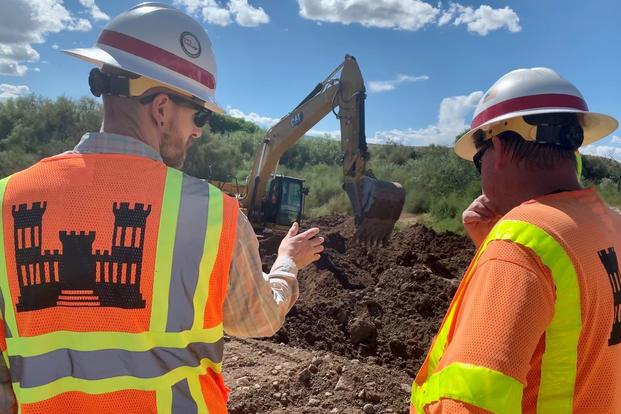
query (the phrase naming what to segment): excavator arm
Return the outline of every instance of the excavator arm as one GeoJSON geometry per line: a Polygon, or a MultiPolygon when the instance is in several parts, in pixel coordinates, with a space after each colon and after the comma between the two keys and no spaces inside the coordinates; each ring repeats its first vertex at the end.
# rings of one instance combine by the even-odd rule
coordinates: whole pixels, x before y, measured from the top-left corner
{"type": "Polygon", "coordinates": [[[252,169],[249,175],[245,194],[240,197],[241,206],[246,209],[251,222],[256,225],[265,222],[264,208],[268,183],[275,171],[280,159],[285,152],[298,142],[301,137],[331,111],[335,113],[340,122],[341,132],[341,146],[343,157],[344,188],[348,195],[352,204],[357,230],[356,234],[359,239],[373,243],[385,241],[389,236],[401,212],[405,197],[405,192],[399,184],[379,181],[366,172],[366,163],[369,157],[366,142],[364,120],[364,101],[366,97],[364,83],[359,67],[354,57],[346,55],[344,61],[323,81],[317,85],[295,109],[268,130],[257,152],[252,169]],[[338,113],[334,112],[338,107],[338,113]]]}
{"type": "Polygon", "coordinates": [[[291,112],[268,130],[257,152],[247,183],[247,197],[242,200],[242,206],[247,208],[249,217],[258,219],[257,215],[261,208],[262,201],[266,192],[266,188],[269,178],[275,171],[280,159],[284,153],[298,142],[304,135],[308,131],[332,110],[340,85],[338,81],[328,78],[316,86],[313,94],[308,96],[291,112]]]}

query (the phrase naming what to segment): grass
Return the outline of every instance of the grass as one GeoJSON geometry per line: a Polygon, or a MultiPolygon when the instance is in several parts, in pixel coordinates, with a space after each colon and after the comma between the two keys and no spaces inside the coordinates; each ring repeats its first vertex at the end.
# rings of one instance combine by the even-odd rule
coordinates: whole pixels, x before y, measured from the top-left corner
{"type": "Polygon", "coordinates": [[[621,208],[621,193],[617,184],[608,179],[604,179],[598,186],[597,190],[604,201],[610,206],[618,208],[621,208]]]}

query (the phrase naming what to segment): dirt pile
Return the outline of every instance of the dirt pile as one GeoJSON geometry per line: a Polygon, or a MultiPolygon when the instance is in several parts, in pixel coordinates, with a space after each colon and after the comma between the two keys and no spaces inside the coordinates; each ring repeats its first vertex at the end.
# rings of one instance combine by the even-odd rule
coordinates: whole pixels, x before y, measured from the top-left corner
{"type": "MultiPolygon", "coordinates": [[[[435,334],[463,273],[474,253],[474,247],[466,238],[451,233],[439,234],[421,225],[414,225],[396,233],[387,246],[369,248],[355,244],[352,240],[354,228],[352,219],[346,216],[327,216],[306,224],[305,227],[319,226],[325,239],[326,250],[319,261],[299,273],[301,298],[288,315],[286,323],[272,340],[293,346],[330,352],[348,358],[356,358],[368,362],[402,369],[413,376],[418,369],[431,340],[435,334]]],[[[267,237],[261,244],[267,267],[272,263],[279,239],[267,237]]]]}
{"type": "MultiPolygon", "coordinates": [[[[388,245],[370,249],[353,243],[353,220],[345,216],[329,216],[304,224],[305,228],[319,225],[326,240],[326,249],[319,261],[299,272],[300,298],[288,315],[284,326],[274,337],[267,340],[228,339],[225,349],[224,369],[226,382],[231,389],[229,407],[231,414],[339,413],[343,414],[408,413],[410,385],[437,330],[460,278],[474,253],[473,245],[464,237],[452,234],[438,234],[419,224],[397,231],[388,245]]],[[[275,259],[280,238],[268,234],[260,242],[264,268],[267,272],[275,259]]]]}

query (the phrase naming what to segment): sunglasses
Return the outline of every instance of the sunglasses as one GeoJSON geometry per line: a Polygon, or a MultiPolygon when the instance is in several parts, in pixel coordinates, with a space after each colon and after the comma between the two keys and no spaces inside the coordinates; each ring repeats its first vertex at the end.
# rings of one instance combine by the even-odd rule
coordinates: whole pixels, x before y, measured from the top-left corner
{"type": "Polygon", "coordinates": [[[473,157],[473,161],[476,168],[479,174],[481,174],[481,163],[482,157],[487,149],[488,149],[493,146],[492,142],[491,140],[487,140],[479,147],[477,152],[476,153],[473,157]]]}
{"type": "MultiPolygon", "coordinates": [[[[165,93],[175,104],[196,110],[196,113],[194,114],[193,121],[196,127],[201,128],[206,125],[211,112],[203,107],[199,104],[187,98],[169,93],[165,93]]],[[[142,104],[147,104],[153,101],[157,95],[161,93],[157,93],[140,98],[139,101],[142,104]]]]}

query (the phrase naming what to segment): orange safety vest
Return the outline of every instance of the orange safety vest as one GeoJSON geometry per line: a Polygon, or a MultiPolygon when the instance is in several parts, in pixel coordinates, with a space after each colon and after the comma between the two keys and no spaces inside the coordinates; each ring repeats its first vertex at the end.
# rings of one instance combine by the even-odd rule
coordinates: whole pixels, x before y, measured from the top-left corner
{"type": "Polygon", "coordinates": [[[239,210],[237,202],[205,182],[147,158],[121,154],[65,154],[42,160],[32,167],[0,181],[1,212],[0,221],[0,306],[4,328],[0,341],[3,357],[10,371],[13,388],[22,414],[87,413],[226,413],[227,392],[221,372],[223,355],[223,309],[239,210]]]}
{"type": "MultiPolygon", "coordinates": [[[[524,411],[545,414],[569,414],[581,412],[616,413],[621,409],[621,377],[617,368],[621,357],[621,274],[619,270],[618,252],[621,246],[621,217],[611,213],[593,190],[585,190],[553,194],[529,201],[511,211],[496,224],[479,249],[465,275],[412,387],[411,412],[423,414],[427,407],[446,399],[462,402],[496,414],[518,414],[524,411]],[[476,364],[443,358],[452,342],[460,342],[454,336],[465,306],[478,306],[472,301],[466,305],[469,287],[475,283],[477,265],[489,244],[497,240],[515,244],[531,252],[548,271],[555,291],[553,315],[541,338],[542,348],[535,351],[539,357],[530,369],[528,380],[518,379],[493,368],[494,362],[476,364]]],[[[499,338],[499,347],[507,347],[509,343],[499,338]]],[[[511,274],[506,274],[507,282],[511,284],[511,274]]]]}

